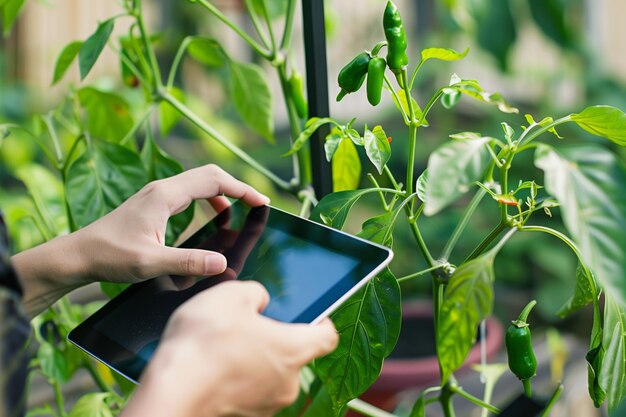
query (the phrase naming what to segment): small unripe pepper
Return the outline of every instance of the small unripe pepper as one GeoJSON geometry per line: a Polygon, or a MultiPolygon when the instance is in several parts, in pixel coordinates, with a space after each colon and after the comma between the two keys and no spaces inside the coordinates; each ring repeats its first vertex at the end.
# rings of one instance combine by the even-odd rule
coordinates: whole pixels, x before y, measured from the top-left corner
{"type": "Polygon", "coordinates": [[[380,57],[373,57],[368,64],[367,81],[366,87],[368,100],[371,105],[375,106],[379,104],[381,99],[384,78],[384,74],[386,67],[386,63],[384,59],[380,57]]]}
{"type": "Polygon", "coordinates": [[[308,118],[308,104],[304,95],[304,81],[301,73],[295,70],[294,70],[288,80],[288,84],[289,92],[294,103],[295,108],[297,113],[300,118],[308,118]]]}
{"type": "Polygon", "coordinates": [[[520,314],[517,320],[513,321],[507,330],[505,340],[507,352],[509,368],[523,383],[525,393],[529,398],[532,394],[531,382],[530,379],[535,376],[537,368],[537,361],[534,354],[531,341],[531,334],[529,325],[526,321],[529,314],[532,309],[536,304],[535,299],[526,306],[520,314]]]}
{"type": "Polygon", "coordinates": [[[338,76],[338,85],[342,89],[335,100],[339,101],[347,94],[358,91],[365,79],[368,70],[368,66],[371,58],[368,52],[363,52],[359,54],[345,66],[343,67],[338,76]]]}
{"type": "Polygon", "coordinates": [[[387,64],[398,80],[399,83],[402,87],[401,74],[402,70],[408,65],[408,56],[406,53],[407,43],[405,30],[403,26],[401,16],[394,2],[388,1],[383,18],[383,25],[386,41],[387,39],[387,64]]]}

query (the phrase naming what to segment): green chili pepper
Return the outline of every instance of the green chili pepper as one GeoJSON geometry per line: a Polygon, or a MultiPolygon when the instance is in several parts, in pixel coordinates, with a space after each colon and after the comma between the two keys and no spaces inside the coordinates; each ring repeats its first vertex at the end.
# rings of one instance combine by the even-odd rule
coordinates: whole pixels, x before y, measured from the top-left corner
{"type": "Polygon", "coordinates": [[[531,334],[529,325],[526,321],[531,309],[536,305],[536,301],[532,300],[522,311],[517,320],[513,321],[507,330],[505,340],[507,352],[509,368],[523,383],[525,393],[529,398],[532,394],[531,382],[530,379],[536,374],[537,366],[537,361],[534,354],[531,341],[531,334]]]}
{"type": "Polygon", "coordinates": [[[338,76],[338,83],[342,90],[339,93],[336,100],[339,101],[347,94],[358,91],[365,79],[368,69],[368,65],[371,59],[370,55],[366,51],[359,54],[351,61],[347,65],[343,67],[338,76]]]}
{"type": "Polygon", "coordinates": [[[294,103],[297,113],[300,118],[308,118],[308,104],[304,95],[304,90],[303,86],[304,82],[302,75],[298,71],[294,70],[291,75],[288,81],[288,86],[290,95],[294,103]]]}
{"type": "Polygon", "coordinates": [[[384,59],[380,57],[373,57],[368,64],[367,81],[367,96],[369,103],[373,106],[380,104],[383,83],[384,79],[384,72],[386,68],[386,63],[384,59]]]}
{"type": "Polygon", "coordinates": [[[383,23],[384,31],[387,42],[387,64],[398,80],[399,84],[402,86],[401,72],[408,64],[408,57],[406,53],[407,44],[405,32],[400,14],[395,4],[390,1],[388,1],[383,18],[383,23]]]}

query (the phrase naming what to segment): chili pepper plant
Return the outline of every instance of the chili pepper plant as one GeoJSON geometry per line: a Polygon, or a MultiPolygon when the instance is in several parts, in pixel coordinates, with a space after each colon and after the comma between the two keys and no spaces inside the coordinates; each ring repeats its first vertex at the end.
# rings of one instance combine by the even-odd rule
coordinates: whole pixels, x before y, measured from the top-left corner
{"type": "MultiPolygon", "coordinates": [[[[515,127],[504,122],[498,138],[471,131],[451,132],[428,157],[426,171],[416,172],[416,150],[432,111],[451,111],[462,96],[513,114],[519,112],[498,93],[487,92],[478,81],[451,74],[450,81],[423,98],[414,88],[423,66],[464,59],[469,52],[437,47],[411,54],[399,10],[390,1],[381,11],[380,43],[363,47],[338,75],[337,101],[360,89],[365,82],[369,104],[380,105],[382,93],[390,95],[408,135],[392,142],[380,124],[357,131],[354,121],[309,117],[302,78],[290,54],[296,0],[288,0],[281,20],[272,20],[273,9],[266,0],[245,0],[251,32],[237,25],[208,0],[192,0],[196,12],[212,16],[242,39],[275,74],[280,84],[290,126],[289,139],[278,140],[276,156],[291,156],[294,175],[286,180],[262,164],[190,108],[193,86],[185,85],[177,72],[187,58],[227,73],[229,97],[243,122],[260,135],[274,141],[273,94],[260,65],[238,61],[215,39],[191,33],[183,39],[168,66],[157,60],[158,38],[147,30],[141,0],[122,0],[120,14],[101,22],[89,38],[72,42],[60,52],[52,79],[57,83],[77,60],[81,79],[89,73],[104,48],[109,47],[119,57],[123,82],[134,92],[132,107],[124,94],[87,85],[74,86],[56,108],[25,125],[2,125],[5,134],[25,132],[40,144],[48,162],[20,167],[14,174],[25,184],[31,200],[20,199],[20,206],[3,204],[15,233],[34,227],[44,241],[85,226],[115,208],[149,181],[180,173],[182,165],[161,148],[173,126],[184,123],[206,134],[274,184],[278,191],[298,197],[302,205],[301,214],[340,230],[350,220],[353,207],[369,197],[379,200],[379,213],[365,221],[357,236],[416,256],[412,274],[396,278],[393,263],[331,316],[340,335],[339,348],[304,369],[301,397],[280,416],[340,416],[350,408],[371,416],[390,415],[358,399],[379,376],[384,359],[394,348],[401,326],[400,282],[431,279],[434,323],[440,383],[421,392],[410,415],[422,416],[438,402],[445,416],[453,416],[455,395],[496,414],[497,407],[464,391],[454,377],[475,341],[478,325],[491,314],[494,301],[494,261],[509,241],[523,234],[545,234],[571,249],[578,261],[577,275],[572,277],[573,296],[559,311],[563,317],[589,305],[593,312],[588,351],[589,395],[597,407],[606,402],[611,413],[626,396],[626,385],[622,383],[626,364],[626,249],[622,233],[626,224],[626,172],[622,162],[607,145],[626,145],[626,115],[617,108],[597,104],[560,117],[523,115],[515,127]],[[326,157],[333,165],[335,193],[318,197],[312,188],[308,138],[326,123],[333,127],[325,142],[326,157]],[[440,252],[422,236],[430,218],[465,200],[465,211],[440,252]],[[456,249],[482,200],[489,201],[494,214],[492,228],[469,254],[456,249]],[[604,140],[569,147],[556,128],[571,123],[604,140]],[[415,243],[413,247],[393,246],[398,227],[409,228],[415,243]],[[360,152],[367,162],[369,186],[359,188],[360,152]],[[116,39],[110,35],[119,20],[130,21],[128,33],[116,39]],[[519,182],[509,181],[509,172],[514,165],[526,176],[519,182]],[[408,141],[408,153],[392,151],[402,139],[408,141]],[[401,173],[390,169],[391,157],[406,167],[401,173]],[[524,166],[519,155],[533,154],[534,165],[524,166]],[[566,233],[556,219],[549,218],[554,211],[560,211],[566,233]]],[[[58,416],[113,415],[123,407],[134,387],[64,342],[66,334],[100,304],[75,305],[65,298],[33,321],[39,347],[31,372],[43,375],[55,390],[55,402],[29,414],[58,416]],[[68,411],[61,387],[81,368],[88,370],[99,391],[84,396],[68,411]]],[[[507,343],[511,368],[531,396],[530,381],[536,371],[527,319],[532,303],[509,328],[507,343]]],[[[167,240],[170,244],[191,223],[193,207],[170,220],[167,240]]],[[[120,287],[105,283],[102,288],[109,296],[120,292],[120,287]]],[[[557,387],[554,401],[563,388],[557,387]]]]}

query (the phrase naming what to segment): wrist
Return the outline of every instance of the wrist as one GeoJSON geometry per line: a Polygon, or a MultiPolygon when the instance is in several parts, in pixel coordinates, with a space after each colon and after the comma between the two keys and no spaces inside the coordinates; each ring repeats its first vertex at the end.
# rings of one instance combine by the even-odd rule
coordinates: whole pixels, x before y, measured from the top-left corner
{"type": "Polygon", "coordinates": [[[78,233],[58,237],[43,244],[19,253],[12,257],[11,261],[19,279],[23,290],[23,302],[26,310],[31,317],[37,314],[67,293],[87,283],[85,276],[88,269],[81,253],[81,245],[78,233]]]}

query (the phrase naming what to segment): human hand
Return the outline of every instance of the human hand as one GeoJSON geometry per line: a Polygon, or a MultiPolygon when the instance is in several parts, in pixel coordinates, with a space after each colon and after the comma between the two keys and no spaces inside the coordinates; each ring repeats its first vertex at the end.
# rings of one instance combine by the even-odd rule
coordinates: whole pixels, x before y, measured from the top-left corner
{"type": "Polygon", "coordinates": [[[196,295],[178,309],[170,319],[155,355],[143,374],[139,388],[121,416],[126,417],[142,416],[195,417],[259,417],[270,416],[296,399],[299,389],[299,370],[315,358],[331,352],[337,346],[338,336],[329,319],[317,325],[281,323],[259,315],[270,299],[262,284],[252,281],[229,281],[196,295]]]}
{"type": "Polygon", "coordinates": [[[252,206],[267,204],[270,200],[256,191],[252,187],[237,180],[215,165],[206,165],[163,180],[151,182],[113,211],[95,222],[76,232],[15,255],[12,260],[24,288],[24,305],[31,315],[38,313],[68,291],[95,280],[131,283],[164,274],[187,275],[213,275],[223,272],[226,266],[226,259],[220,254],[203,250],[171,248],[164,245],[166,227],[168,218],[184,210],[196,199],[208,199],[218,211],[228,204],[221,194],[240,199],[252,206]]]}

